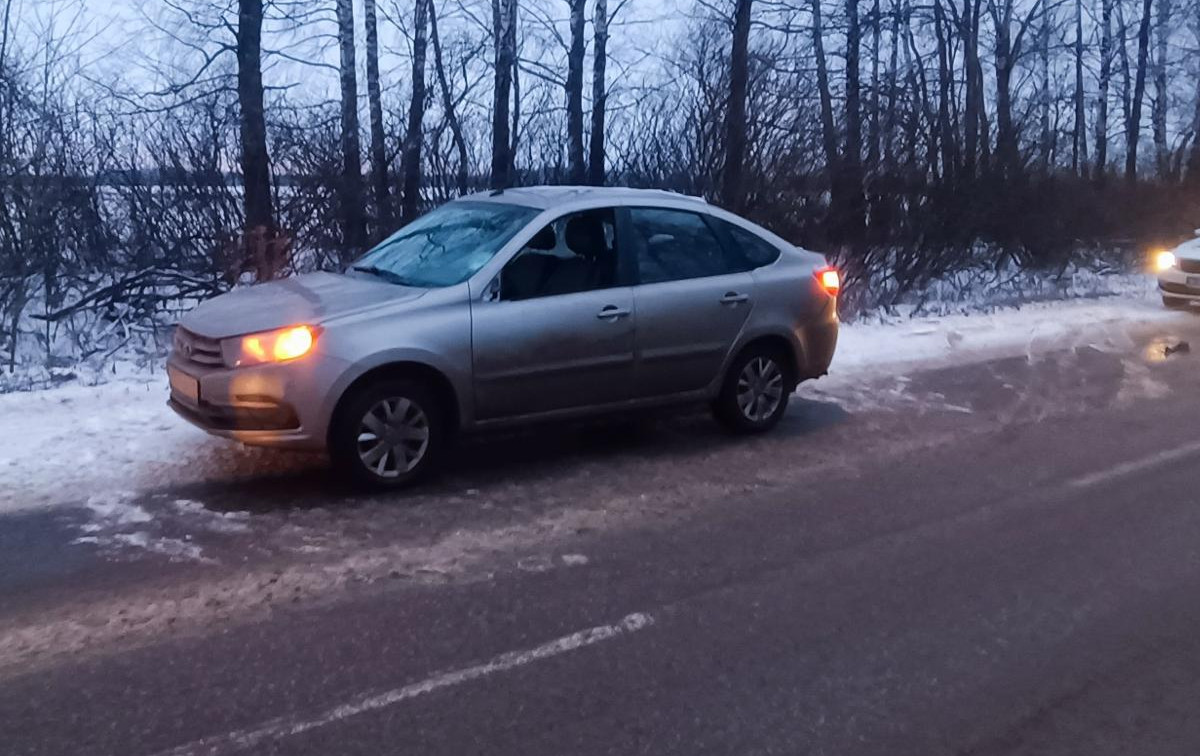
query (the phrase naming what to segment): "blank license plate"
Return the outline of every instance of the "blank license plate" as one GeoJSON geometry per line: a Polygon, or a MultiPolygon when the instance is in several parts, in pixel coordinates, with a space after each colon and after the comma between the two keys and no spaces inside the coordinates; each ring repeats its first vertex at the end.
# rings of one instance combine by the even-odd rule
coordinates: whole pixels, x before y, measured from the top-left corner
{"type": "Polygon", "coordinates": [[[1190,288],[1200,288],[1200,276],[1186,276],[1186,285],[1190,288]]]}
{"type": "Polygon", "coordinates": [[[169,383],[172,394],[185,399],[194,404],[199,403],[199,387],[197,379],[169,367],[168,371],[169,383]]]}

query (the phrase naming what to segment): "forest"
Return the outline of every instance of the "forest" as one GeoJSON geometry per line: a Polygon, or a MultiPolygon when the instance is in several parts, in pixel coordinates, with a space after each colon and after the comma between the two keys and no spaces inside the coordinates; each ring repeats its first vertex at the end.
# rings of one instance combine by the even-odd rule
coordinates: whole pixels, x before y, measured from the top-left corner
{"type": "Polygon", "coordinates": [[[1053,277],[1070,270],[1129,271],[1153,245],[1180,241],[1200,222],[1200,0],[154,0],[0,0],[0,374],[32,361],[49,367],[108,357],[132,342],[162,346],[174,317],[197,300],[241,283],[341,265],[432,206],[473,191],[548,183],[656,187],[704,197],[836,261],[847,274],[846,312],[882,306],[964,270],[986,283],[1033,271],[1053,277]]]}

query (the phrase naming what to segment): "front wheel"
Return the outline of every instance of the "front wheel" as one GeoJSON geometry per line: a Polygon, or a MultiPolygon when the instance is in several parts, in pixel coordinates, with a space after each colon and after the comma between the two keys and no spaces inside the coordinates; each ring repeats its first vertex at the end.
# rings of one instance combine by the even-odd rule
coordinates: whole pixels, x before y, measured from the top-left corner
{"type": "Polygon", "coordinates": [[[376,382],[358,390],[339,413],[330,436],[330,454],[336,469],[356,485],[369,488],[396,489],[408,486],[427,476],[440,461],[447,434],[443,411],[432,392],[419,382],[401,379],[376,382]]]}
{"type": "Polygon", "coordinates": [[[713,407],[714,414],[720,422],[732,430],[742,433],[764,432],[777,424],[786,410],[793,382],[786,364],[777,350],[764,347],[751,347],[733,362],[713,407]]]}
{"type": "Polygon", "coordinates": [[[1178,310],[1186,310],[1190,309],[1190,304],[1189,300],[1176,297],[1172,297],[1164,295],[1162,299],[1164,306],[1169,309],[1178,310]]]}

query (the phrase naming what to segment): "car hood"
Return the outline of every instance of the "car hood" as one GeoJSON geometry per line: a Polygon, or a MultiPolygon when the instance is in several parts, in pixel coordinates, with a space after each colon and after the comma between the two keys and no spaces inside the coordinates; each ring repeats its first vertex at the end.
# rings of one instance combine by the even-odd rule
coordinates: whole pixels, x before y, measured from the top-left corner
{"type": "Polygon", "coordinates": [[[1173,253],[1179,257],[1192,260],[1200,259],[1200,238],[1194,238],[1182,243],[1173,250],[1173,253]]]}
{"type": "Polygon", "coordinates": [[[179,324],[193,333],[212,338],[220,338],[273,329],[295,324],[317,324],[335,317],[352,314],[383,305],[415,300],[427,292],[423,289],[404,287],[371,278],[325,273],[314,273],[240,288],[204,302],[182,318],[179,324]]]}

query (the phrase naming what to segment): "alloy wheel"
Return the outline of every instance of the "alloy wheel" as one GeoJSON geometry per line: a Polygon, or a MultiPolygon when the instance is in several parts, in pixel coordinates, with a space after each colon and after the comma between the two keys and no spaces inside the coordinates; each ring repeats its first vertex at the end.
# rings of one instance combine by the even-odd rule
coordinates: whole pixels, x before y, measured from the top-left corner
{"type": "Polygon", "coordinates": [[[412,400],[402,397],[393,397],[380,400],[361,419],[357,439],[357,448],[360,459],[364,466],[375,475],[382,478],[395,478],[413,471],[421,462],[429,448],[430,434],[430,421],[424,410],[412,400]]]}
{"type": "Polygon", "coordinates": [[[749,361],[742,370],[738,378],[736,396],[738,408],[745,418],[754,423],[763,422],[775,413],[783,399],[784,383],[784,376],[782,371],[773,359],[760,355],[749,361]]]}

